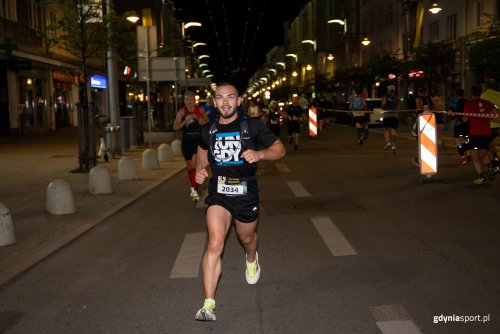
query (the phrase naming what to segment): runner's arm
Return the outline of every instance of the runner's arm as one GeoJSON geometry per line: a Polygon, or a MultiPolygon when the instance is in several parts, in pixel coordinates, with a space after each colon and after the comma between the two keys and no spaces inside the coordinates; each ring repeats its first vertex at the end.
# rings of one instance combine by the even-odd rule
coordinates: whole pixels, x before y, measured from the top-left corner
{"type": "Polygon", "coordinates": [[[198,146],[197,153],[197,163],[195,179],[197,184],[203,184],[204,180],[209,176],[208,172],[206,168],[209,164],[208,159],[208,151],[198,146]]]}
{"type": "Polygon", "coordinates": [[[285,155],[286,151],[284,146],[281,141],[281,140],[277,139],[272,145],[265,149],[257,151],[253,150],[247,150],[242,153],[242,157],[249,163],[255,163],[261,160],[277,160],[281,158],[285,155]]]}
{"type": "Polygon", "coordinates": [[[173,127],[174,131],[176,131],[180,130],[183,126],[187,124],[188,120],[187,117],[183,121],[184,111],[182,108],[177,114],[176,118],[174,122],[173,127]]]}

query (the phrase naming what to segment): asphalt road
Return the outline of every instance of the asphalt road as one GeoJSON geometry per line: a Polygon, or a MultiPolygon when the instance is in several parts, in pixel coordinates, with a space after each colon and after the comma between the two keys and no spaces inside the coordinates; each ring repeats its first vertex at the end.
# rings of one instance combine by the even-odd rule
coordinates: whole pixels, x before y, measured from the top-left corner
{"type": "Polygon", "coordinates": [[[195,322],[193,316],[204,300],[198,255],[205,245],[204,208],[189,201],[186,176],[182,172],[0,289],[0,332],[11,333],[376,333],[500,333],[500,296],[498,256],[500,252],[500,229],[498,215],[500,200],[500,179],[483,186],[472,185],[474,174],[471,166],[458,166],[456,153],[451,148],[440,153],[438,174],[430,179],[422,178],[411,162],[416,150],[415,139],[400,139],[396,155],[382,150],[384,143],[380,134],[373,130],[364,145],[356,144],[354,128],[337,126],[318,138],[305,140],[297,152],[290,151],[282,161],[262,163],[260,170],[261,208],[259,257],[263,269],[261,279],[256,286],[248,286],[244,278],[244,253],[233,230],[229,233],[223,258],[223,273],[217,293],[217,321],[213,323],[195,322]]]}

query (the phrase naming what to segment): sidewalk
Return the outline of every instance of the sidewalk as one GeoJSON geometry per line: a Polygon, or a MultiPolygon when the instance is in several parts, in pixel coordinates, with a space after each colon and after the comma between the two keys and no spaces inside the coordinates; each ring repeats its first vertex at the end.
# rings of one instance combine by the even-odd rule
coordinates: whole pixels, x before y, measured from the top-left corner
{"type": "MultiPolygon", "coordinates": [[[[78,153],[77,128],[61,129],[45,134],[13,138],[0,138],[0,202],[9,209],[15,230],[16,244],[0,247],[0,285],[4,284],[60,248],[81,235],[105,219],[184,169],[186,165],[182,156],[175,156],[173,162],[160,162],[160,170],[142,170],[141,165],[142,154],[148,145],[140,146],[106,162],[100,159],[97,164],[107,168],[110,174],[113,193],[93,195],[88,192],[88,173],[71,173],[70,171],[78,167],[78,153]],[[46,211],[46,191],[49,184],[58,179],[66,181],[70,186],[73,193],[76,213],[68,215],[52,215],[46,211]],[[121,156],[128,156],[134,159],[139,180],[118,180],[118,163],[121,156]]],[[[152,149],[158,149],[158,144],[152,144],[152,149]]]]}

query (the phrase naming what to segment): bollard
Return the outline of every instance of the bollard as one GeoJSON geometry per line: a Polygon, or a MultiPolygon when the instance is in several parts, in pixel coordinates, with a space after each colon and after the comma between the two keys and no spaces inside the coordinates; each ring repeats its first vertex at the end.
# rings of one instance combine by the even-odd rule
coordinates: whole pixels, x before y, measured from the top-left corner
{"type": "Polygon", "coordinates": [[[161,162],[168,162],[173,160],[173,156],[171,148],[169,144],[163,143],[158,147],[158,160],[161,162]]]}
{"type": "Polygon", "coordinates": [[[146,149],[143,153],[142,158],[142,169],[149,170],[159,169],[159,164],[157,156],[154,151],[155,150],[150,149],[146,149]]]}
{"type": "Polygon", "coordinates": [[[121,158],[120,159],[118,163],[118,174],[119,180],[133,180],[138,179],[138,178],[134,161],[131,157],[125,156],[121,158]]]}
{"type": "Polygon", "coordinates": [[[71,189],[69,185],[66,181],[62,180],[55,180],[50,183],[47,188],[46,193],[46,208],[49,213],[57,215],[70,214],[75,213],[74,197],[71,189]]]}
{"type": "Polygon", "coordinates": [[[14,229],[11,216],[8,208],[4,204],[0,203],[0,246],[6,246],[14,244],[16,241],[15,236],[14,229]]]}
{"type": "Polygon", "coordinates": [[[181,140],[177,139],[174,139],[171,144],[172,155],[177,156],[182,155],[181,144],[181,140]]]}
{"type": "Polygon", "coordinates": [[[110,177],[108,169],[104,167],[99,166],[95,166],[90,170],[89,175],[89,192],[92,194],[109,194],[113,192],[112,189],[110,177]]]}

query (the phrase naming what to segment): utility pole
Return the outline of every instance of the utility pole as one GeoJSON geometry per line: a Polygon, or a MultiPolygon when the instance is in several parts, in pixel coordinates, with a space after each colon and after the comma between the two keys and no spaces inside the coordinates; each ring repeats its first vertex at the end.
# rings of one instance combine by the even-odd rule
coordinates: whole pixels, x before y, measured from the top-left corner
{"type": "MultiPolygon", "coordinates": [[[[107,143],[109,150],[113,159],[116,155],[121,153],[120,140],[120,131],[119,127],[120,115],[118,91],[118,85],[116,49],[112,40],[113,35],[111,22],[108,22],[108,35],[107,60],[108,84],[109,113],[110,117],[110,124],[111,138],[111,143],[107,143]]],[[[113,12],[113,0],[106,0],[107,12],[109,14],[113,12]]]]}
{"type": "Polygon", "coordinates": [[[403,12],[405,21],[404,24],[403,49],[403,60],[404,64],[403,73],[403,108],[407,109],[408,105],[409,75],[408,56],[410,47],[410,40],[411,42],[410,33],[410,19],[409,12],[410,8],[409,0],[403,0],[403,12]]]}

